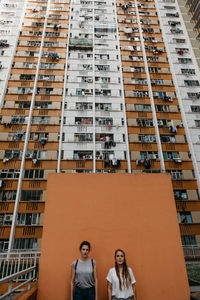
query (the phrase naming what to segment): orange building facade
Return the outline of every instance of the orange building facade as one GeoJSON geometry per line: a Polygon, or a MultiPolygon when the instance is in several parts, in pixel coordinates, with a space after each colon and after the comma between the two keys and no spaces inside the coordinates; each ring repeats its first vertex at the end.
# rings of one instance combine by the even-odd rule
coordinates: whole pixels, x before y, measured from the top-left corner
{"type": "Polygon", "coordinates": [[[70,264],[79,257],[79,245],[84,239],[91,242],[92,250],[90,254],[97,262],[97,266],[99,293],[99,300],[107,300],[106,278],[109,268],[114,267],[114,251],[119,248],[125,251],[128,265],[132,268],[136,279],[137,300],[171,299],[176,300],[190,300],[190,294],[176,213],[170,176],[165,174],[84,174],[51,174],[48,179],[47,190],[47,201],[45,210],[44,227],[41,256],[38,291],[38,300],[70,299],[70,264]]]}

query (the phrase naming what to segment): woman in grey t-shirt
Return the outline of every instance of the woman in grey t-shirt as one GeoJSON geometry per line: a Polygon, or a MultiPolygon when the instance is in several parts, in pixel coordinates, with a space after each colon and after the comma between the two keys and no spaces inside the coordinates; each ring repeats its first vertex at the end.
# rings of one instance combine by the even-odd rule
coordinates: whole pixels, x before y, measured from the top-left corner
{"type": "Polygon", "coordinates": [[[73,262],[71,266],[71,300],[98,300],[97,295],[97,278],[96,265],[96,261],[88,257],[91,247],[89,242],[85,241],[83,241],[80,245],[80,249],[81,257],[73,262]]]}

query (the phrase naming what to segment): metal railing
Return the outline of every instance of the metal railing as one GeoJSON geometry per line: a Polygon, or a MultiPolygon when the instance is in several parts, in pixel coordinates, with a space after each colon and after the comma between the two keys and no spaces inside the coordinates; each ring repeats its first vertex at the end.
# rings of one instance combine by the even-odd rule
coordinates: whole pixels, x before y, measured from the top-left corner
{"type": "MultiPolygon", "coordinates": [[[[0,280],[6,277],[20,272],[32,267],[34,267],[34,277],[37,278],[39,266],[40,258],[40,252],[38,251],[33,251],[29,252],[23,251],[25,252],[11,252],[9,258],[7,257],[7,253],[0,253],[0,280]]],[[[28,278],[28,274],[26,275],[18,278],[17,281],[24,280],[28,278]]]]}
{"type": "Polygon", "coordinates": [[[0,296],[0,299],[12,299],[11,296],[12,294],[20,288],[27,284],[28,284],[27,289],[28,290],[30,290],[31,286],[31,280],[32,282],[35,278],[35,272],[36,266],[32,266],[34,267],[30,267],[24,270],[8,276],[0,280],[0,285],[8,283],[8,292],[7,292],[0,296]],[[29,278],[25,280],[21,283],[15,287],[13,287],[13,281],[25,276],[29,278]]]}
{"type": "Polygon", "coordinates": [[[200,259],[200,247],[193,245],[189,245],[191,246],[183,246],[184,256],[186,260],[189,259],[200,259]]]}

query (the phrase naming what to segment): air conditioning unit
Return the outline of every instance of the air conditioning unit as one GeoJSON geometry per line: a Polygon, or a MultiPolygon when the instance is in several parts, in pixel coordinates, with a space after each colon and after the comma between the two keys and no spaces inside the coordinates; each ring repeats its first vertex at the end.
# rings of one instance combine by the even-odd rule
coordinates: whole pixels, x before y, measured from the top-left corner
{"type": "Polygon", "coordinates": [[[25,157],[28,159],[32,159],[32,155],[33,157],[32,153],[26,153],[25,157]]]}
{"type": "Polygon", "coordinates": [[[158,126],[163,126],[163,121],[161,120],[156,121],[158,122],[158,126]]]}
{"type": "Polygon", "coordinates": [[[4,223],[6,221],[7,222],[12,221],[13,217],[13,215],[9,214],[11,215],[5,215],[4,218],[4,223]]]}
{"type": "Polygon", "coordinates": [[[182,159],[180,158],[173,158],[174,162],[178,163],[182,163],[182,159]]]}
{"type": "Polygon", "coordinates": [[[33,160],[33,164],[36,165],[38,163],[38,159],[34,158],[33,160]]]}
{"type": "Polygon", "coordinates": [[[4,158],[3,161],[3,163],[7,163],[5,162],[9,161],[10,158],[4,158]]]}
{"type": "Polygon", "coordinates": [[[157,156],[154,154],[149,154],[148,157],[148,159],[155,160],[157,159],[157,156]]]}

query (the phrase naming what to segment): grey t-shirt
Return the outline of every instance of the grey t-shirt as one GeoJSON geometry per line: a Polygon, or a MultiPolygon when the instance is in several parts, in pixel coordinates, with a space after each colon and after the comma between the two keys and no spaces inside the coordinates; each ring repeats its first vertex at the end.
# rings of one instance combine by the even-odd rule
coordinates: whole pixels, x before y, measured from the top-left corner
{"type": "MultiPolygon", "coordinates": [[[[96,262],[97,261],[93,260],[93,265],[92,267],[92,262],[90,258],[88,260],[84,261],[78,260],[78,263],[76,268],[75,285],[79,287],[84,289],[93,287],[95,282],[94,281],[93,270],[93,266],[96,266],[96,262]]],[[[76,260],[71,265],[75,270],[76,260]]]]}

